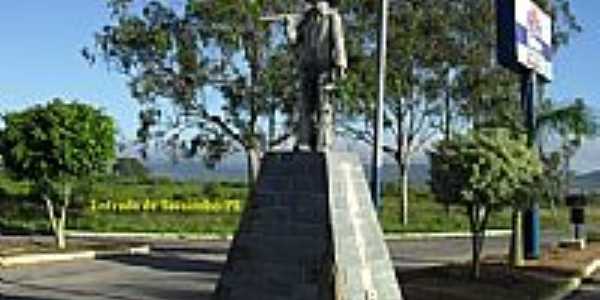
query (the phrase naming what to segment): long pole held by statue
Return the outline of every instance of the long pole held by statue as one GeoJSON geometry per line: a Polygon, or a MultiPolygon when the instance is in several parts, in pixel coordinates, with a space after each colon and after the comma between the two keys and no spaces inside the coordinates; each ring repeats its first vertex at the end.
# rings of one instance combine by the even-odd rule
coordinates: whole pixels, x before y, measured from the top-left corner
{"type": "Polygon", "coordinates": [[[378,88],[376,108],[376,113],[374,125],[375,141],[373,151],[372,174],[372,185],[371,189],[373,201],[376,209],[380,210],[384,204],[381,197],[382,191],[381,178],[383,147],[383,128],[384,108],[385,86],[387,46],[388,12],[388,0],[381,0],[379,16],[380,22],[380,27],[378,39],[378,88]]]}

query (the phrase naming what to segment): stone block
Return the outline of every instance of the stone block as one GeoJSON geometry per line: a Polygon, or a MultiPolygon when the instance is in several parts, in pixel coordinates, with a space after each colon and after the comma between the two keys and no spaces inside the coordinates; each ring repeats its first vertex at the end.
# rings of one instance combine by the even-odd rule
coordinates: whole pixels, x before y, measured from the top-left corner
{"type": "Polygon", "coordinates": [[[346,300],[366,300],[370,294],[377,300],[402,300],[401,294],[377,218],[371,202],[369,190],[361,164],[357,156],[352,154],[331,152],[326,155],[318,153],[279,153],[267,154],[264,158],[253,198],[243,215],[214,295],[214,300],[235,300],[239,299],[262,300],[332,300],[340,298],[346,300]]]}

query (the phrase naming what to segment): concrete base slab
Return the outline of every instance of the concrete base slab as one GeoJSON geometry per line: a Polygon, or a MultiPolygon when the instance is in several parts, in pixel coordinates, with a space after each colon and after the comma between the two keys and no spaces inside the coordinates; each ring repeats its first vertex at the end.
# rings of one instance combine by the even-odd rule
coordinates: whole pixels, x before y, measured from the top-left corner
{"type": "Polygon", "coordinates": [[[584,250],[586,247],[586,241],[582,239],[572,239],[570,240],[561,240],[559,243],[559,247],[562,248],[570,249],[575,250],[584,250]]]}
{"type": "Polygon", "coordinates": [[[124,251],[84,251],[64,253],[28,254],[4,257],[0,257],[0,267],[6,268],[27,265],[62,262],[85,259],[94,259],[107,256],[128,254],[129,255],[148,255],[150,252],[150,246],[144,245],[145,246],[132,247],[124,251]]]}

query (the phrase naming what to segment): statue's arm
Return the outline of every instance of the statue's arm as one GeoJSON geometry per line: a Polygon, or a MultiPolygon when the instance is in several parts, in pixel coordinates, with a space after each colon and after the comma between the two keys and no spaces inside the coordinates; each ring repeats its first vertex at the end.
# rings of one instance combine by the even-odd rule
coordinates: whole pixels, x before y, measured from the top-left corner
{"type": "Polygon", "coordinates": [[[295,45],[298,41],[298,28],[302,20],[302,15],[298,14],[287,14],[289,15],[285,15],[285,29],[288,40],[290,44],[295,45]]]}
{"type": "Polygon", "coordinates": [[[345,44],[344,31],[343,27],[342,18],[338,12],[331,14],[333,28],[332,29],[333,38],[335,50],[335,62],[336,66],[340,68],[340,75],[344,75],[348,67],[348,62],[346,49],[345,44]]]}
{"type": "Polygon", "coordinates": [[[296,44],[298,37],[298,27],[302,19],[302,15],[298,14],[280,14],[278,15],[261,17],[260,20],[264,22],[283,22],[286,36],[291,44],[296,44]]]}

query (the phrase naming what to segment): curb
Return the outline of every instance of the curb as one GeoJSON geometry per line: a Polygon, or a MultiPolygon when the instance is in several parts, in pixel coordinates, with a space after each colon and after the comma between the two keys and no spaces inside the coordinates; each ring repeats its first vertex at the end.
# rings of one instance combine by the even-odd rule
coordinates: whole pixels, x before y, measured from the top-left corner
{"type": "Polygon", "coordinates": [[[162,239],[173,240],[204,240],[208,241],[229,240],[233,240],[233,235],[229,234],[224,235],[214,234],[205,234],[183,233],[140,233],[114,232],[100,233],[94,232],[72,231],[67,231],[66,236],[73,238],[107,238],[124,239],[128,238],[133,239],[141,239],[158,240],[162,239]]]}
{"type": "Polygon", "coordinates": [[[123,251],[84,251],[68,253],[29,254],[4,257],[0,257],[0,268],[4,268],[36,264],[62,262],[87,259],[91,260],[112,255],[145,255],[149,254],[151,250],[149,245],[143,245],[145,246],[133,247],[123,251]]]}
{"type": "Polygon", "coordinates": [[[545,300],[562,300],[569,296],[571,294],[580,287],[582,283],[582,279],[580,278],[572,278],[567,281],[564,286],[560,288],[560,289],[549,296],[543,299],[545,300]]]}
{"type": "MultiPolygon", "coordinates": [[[[66,233],[68,237],[77,238],[110,238],[123,239],[127,238],[136,239],[136,238],[143,239],[158,240],[162,239],[173,240],[192,240],[209,241],[232,240],[234,235],[228,234],[223,235],[215,234],[204,234],[182,233],[119,233],[113,232],[103,233],[76,231],[70,231],[66,233]]],[[[385,241],[406,240],[443,239],[456,238],[469,238],[473,235],[469,232],[413,232],[410,233],[393,233],[385,234],[385,241]]],[[[485,237],[505,237],[511,235],[511,230],[488,230],[485,237]]]]}
{"type": "Polygon", "coordinates": [[[572,294],[576,290],[582,285],[584,279],[590,276],[597,271],[600,267],[600,259],[597,259],[581,270],[581,274],[577,277],[569,279],[566,283],[564,287],[561,288],[557,291],[545,298],[544,300],[561,300],[572,294]]]}
{"type": "MultiPolygon", "coordinates": [[[[426,232],[420,233],[393,233],[385,234],[385,240],[391,241],[396,240],[412,240],[435,239],[463,238],[472,238],[472,232],[426,232]]],[[[486,237],[503,237],[510,236],[513,232],[510,230],[487,230],[485,234],[486,237]]]]}

